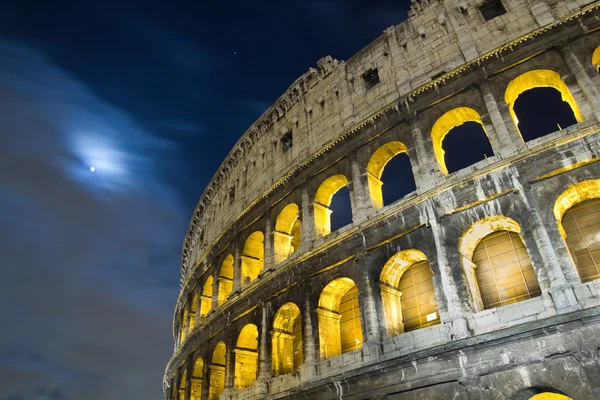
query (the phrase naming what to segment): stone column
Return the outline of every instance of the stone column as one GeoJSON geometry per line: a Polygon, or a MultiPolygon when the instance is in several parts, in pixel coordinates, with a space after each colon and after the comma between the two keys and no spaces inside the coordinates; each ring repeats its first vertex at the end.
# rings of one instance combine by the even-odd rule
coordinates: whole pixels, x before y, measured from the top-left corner
{"type": "Polygon", "coordinates": [[[241,266],[241,251],[240,246],[238,243],[235,248],[234,254],[234,258],[233,289],[232,294],[239,293],[241,290],[241,273],[242,275],[241,266]]]}
{"type": "Polygon", "coordinates": [[[352,214],[354,224],[358,224],[366,220],[374,211],[370,201],[368,190],[368,187],[365,183],[366,179],[365,175],[367,171],[363,174],[356,158],[352,157],[350,161],[351,163],[351,168],[352,180],[350,185],[351,197],[353,200],[352,214]]]}
{"type": "Polygon", "coordinates": [[[219,279],[218,270],[214,272],[213,279],[213,286],[211,302],[211,309],[209,313],[213,311],[217,310],[218,306],[219,281],[219,279]]]}
{"type": "Polygon", "coordinates": [[[479,85],[486,107],[487,111],[494,129],[495,133],[491,139],[494,153],[504,157],[514,154],[517,150],[513,140],[521,140],[521,138],[512,138],[501,114],[497,103],[488,82],[484,82],[479,85]]]}
{"type": "Polygon", "coordinates": [[[261,322],[259,354],[259,360],[257,381],[259,393],[265,395],[268,393],[268,386],[267,382],[271,377],[271,373],[272,369],[271,364],[271,354],[270,350],[271,346],[268,345],[269,337],[268,330],[269,332],[268,323],[268,315],[270,311],[270,303],[264,303],[261,308],[261,322]]]}
{"type": "Polygon", "coordinates": [[[463,338],[469,335],[466,318],[466,313],[473,310],[465,310],[460,299],[461,295],[459,293],[452,269],[448,262],[446,255],[446,249],[443,243],[443,232],[438,220],[438,216],[432,204],[431,199],[426,202],[426,209],[427,215],[435,245],[437,257],[437,263],[439,270],[439,278],[447,303],[445,312],[440,311],[440,318],[442,322],[451,324],[454,334],[457,339],[463,338]]]}
{"type": "Polygon", "coordinates": [[[578,58],[574,53],[570,45],[566,44],[560,49],[567,66],[575,78],[576,81],[583,94],[590,106],[596,120],[600,120],[600,94],[578,58]]]}
{"type": "Polygon", "coordinates": [[[304,291],[304,297],[302,310],[303,318],[303,363],[302,368],[303,372],[302,376],[303,380],[311,380],[316,374],[316,368],[317,360],[316,356],[315,335],[313,328],[312,313],[309,285],[306,284],[302,286],[304,291]]]}
{"type": "Polygon", "coordinates": [[[199,326],[200,325],[202,321],[201,310],[201,304],[202,292],[201,287],[197,287],[199,288],[196,288],[197,293],[196,300],[195,309],[196,307],[195,320],[195,326],[199,326]]]}
{"type": "Polygon", "coordinates": [[[235,374],[235,339],[230,335],[227,339],[226,348],[226,355],[225,378],[225,382],[224,389],[226,392],[230,392],[234,390],[235,374]]]}
{"type": "Polygon", "coordinates": [[[370,258],[367,254],[367,256],[360,257],[358,264],[360,271],[361,280],[359,284],[360,303],[362,315],[361,316],[365,329],[365,336],[364,341],[367,343],[373,343],[379,345],[381,342],[381,330],[380,323],[381,319],[377,312],[377,309],[373,290],[374,284],[369,273],[370,258]]]}
{"type": "Polygon", "coordinates": [[[211,359],[207,357],[204,361],[203,370],[203,376],[201,394],[201,399],[204,400],[209,398],[210,378],[210,364],[212,360],[211,359]]]}
{"type": "Polygon", "coordinates": [[[301,216],[300,214],[301,222],[301,251],[304,252],[312,248],[315,237],[315,228],[313,211],[312,209],[313,203],[309,197],[308,192],[306,187],[303,187],[301,193],[301,216]]]}
{"type": "Polygon", "coordinates": [[[432,147],[426,148],[425,143],[429,143],[431,141],[426,141],[422,133],[417,119],[413,117],[410,121],[412,138],[416,152],[420,171],[419,175],[414,177],[418,189],[421,193],[436,187],[443,178],[440,168],[434,155],[432,147]]]}
{"type": "Polygon", "coordinates": [[[265,222],[264,245],[264,266],[263,273],[273,269],[274,265],[274,255],[273,232],[271,213],[269,209],[265,215],[265,222]]]}
{"type": "Polygon", "coordinates": [[[193,364],[193,356],[189,356],[186,367],[187,373],[186,375],[185,390],[184,400],[190,400],[191,398],[192,386],[193,364]]]}

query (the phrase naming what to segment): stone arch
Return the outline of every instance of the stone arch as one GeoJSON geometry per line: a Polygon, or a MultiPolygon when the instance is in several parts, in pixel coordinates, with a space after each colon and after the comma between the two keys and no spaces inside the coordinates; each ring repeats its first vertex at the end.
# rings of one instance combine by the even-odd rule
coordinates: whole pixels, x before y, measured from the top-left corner
{"type": "Polygon", "coordinates": [[[184,369],[181,375],[179,383],[178,392],[178,399],[181,400],[185,400],[186,396],[187,386],[187,370],[184,369]]]}
{"type": "Polygon", "coordinates": [[[583,181],[572,185],[560,194],[554,204],[553,211],[560,232],[566,244],[575,266],[582,282],[586,282],[600,278],[600,246],[596,243],[600,243],[600,179],[583,181]]]}
{"type": "Polygon", "coordinates": [[[274,235],[274,261],[276,265],[284,261],[299,249],[301,238],[301,234],[299,214],[299,207],[294,203],[290,203],[283,208],[276,219],[274,235]]]}
{"type": "Polygon", "coordinates": [[[559,73],[555,71],[547,69],[538,69],[523,73],[508,83],[505,93],[505,101],[509,108],[510,113],[518,131],[519,129],[519,120],[514,108],[517,98],[523,93],[532,89],[539,88],[552,88],[557,90],[561,95],[562,100],[568,104],[573,112],[577,122],[583,122],[584,118],[574,98],[566,84],[563,82],[559,73]]]}
{"type": "Polygon", "coordinates": [[[258,276],[264,269],[264,234],[260,231],[254,231],[246,240],[243,249],[241,264],[241,270],[242,274],[241,279],[242,286],[246,286],[256,279],[258,276]]]}
{"type": "Polygon", "coordinates": [[[389,336],[394,336],[403,332],[439,324],[440,322],[436,296],[433,283],[433,273],[429,265],[427,258],[423,252],[413,249],[401,251],[392,256],[385,264],[380,274],[381,292],[387,331],[389,336]]]}
{"type": "Polygon", "coordinates": [[[330,282],[323,290],[319,299],[319,305],[317,309],[319,334],[319,338],[321,357],[325,359],[360,348],[363,342],[361,326],[360,312],[357,287],[352,279],[345,277],[341,277],[330,282]]]}
{"type": "Polygon", "coordinates": [[[384,206],[384,202],[382,189],[383,183],[381,179],[384,170],[389,161],[398,155],[405,153],[408,155],[408,150],[405,144],[399,141],[391,141],[381,146],[371,155],[366,168],[370,198],[372,206],[376,209],[378,209],[384,206]]]}
{"type": "Polygon", "coordinates": [[[213,280],[212,275],[206,279],[203,287],[200,300],[200,315],[204,317],[211,311],[212,305],[213,280]]]}
{"type": "Polygon", "coordinates": [[[217,343],[213,352],[211,362],[209,369],[209,400],[218,400],[219,396],[223,393],[225,385],[226,361],[226,345],[223,341],[217,343]]]}
{"type": "Polygon", "coordinates": [[[198,357],[195,361],[193,367],[191,381],[191,389],[190,400],[201,400],[203,376],[204,362],[202,358],[198,357]]]}
{"type": "Polygon", "coordinates": [[[521,228],[519,224],[511,218],[501,215],[496,215],[482,218],[471,225],[463,234],[459,241],[459,252],[474,302],[477,311],[504,305],[539,296],[541,293],[535,272],[531,264],[530,256],[520,236],[521,228]]]}
{"type": "Polygon", "coordinates": [[[540,387],[533,387],[520,390],[516,395],[512,396],[510,400],[574,400],[560,392],[550,388],[540,387]]]}
{"type": "Polygon", "coordinates": [[[600,72],[600,46],[598,46],[593,52],[591,61],[597,72],[600,72]]]}
{"type": "Polygon", "coordinates": [[[333,196],[342,188],[348,185],[349,182],[345,175],[337,174],[326,179],[319,187],[315,195],[314,208],[315,227],[317,235],[325,236],[331,233],[331,215],[332,211],[329,207],[333,196]]]}
{"type": "Polygon", "coordinates": [[[468,122],[475,122],[480,125],[485,135],[489,139],[480,115],[477,111],[469,107],[458,107],[448,111],[438,118],[434,124],[431,131],[431,138],[435,156],[441,171],[445,175],[449,174],[445,160],[445,153],[442,144],[446,136],[454,129],[468,122]]]}
{"type": "Polygon", "coordinates": [[[234,384],[236,389],[242,389],[248,387],[257,379],[258,367],[258,330],[256,325],[252,324],[248,324],[243,327],[238,336],[235,350],[235,367],[234,384]]]}
{"type": "Polygon", "coordinates": [[[234,259],[232,255],[228,254],[223,261],[219,272],[218,281],[218,296],[217,303],[220,307],[227,299],[233,289],[234,267],[234,259]]]}
{"type": "Polygon", "coordinates": [[[298,369],[303,362],[303,358],[302,354],[303,348],[302,325],[301,314],[300,310],[295,303],[289,302],[281,306],[275,315],[273,323],[272,339],[272,369],[275,376],[292,372],[298,369]]]}
{"type": "Polygon", "coordinates": [[[185,340],[186,336],[186,331],[188,324],[189,314],[188,310],[187,305],[184,305],[184,308],[181,315],[181,324],[180,339],[180,343],[181,343],[185,340]]]}

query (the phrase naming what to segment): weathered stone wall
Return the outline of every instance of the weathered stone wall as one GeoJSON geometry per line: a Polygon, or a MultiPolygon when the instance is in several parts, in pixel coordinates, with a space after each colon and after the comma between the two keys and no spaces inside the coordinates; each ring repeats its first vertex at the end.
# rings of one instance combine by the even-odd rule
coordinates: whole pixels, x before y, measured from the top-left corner
{"type": "MultiPolygon", "coordinates": [[[[239,158],[222,177],[219,190],[207,188],[191,227],[204,225],[202,240],[184,252],[184,282],[173,320],[177,346],[165,374],[165,395],[171,400],[186,368],[189,381],[194,361],[201,356],[207,369],[217,342],[228,346],[224,398],[388,398],[527,399],[540,389],[552,389],[578,400],[600,398],[600,281],[581,283],[553,211],[559,196],[576,183],[600,179],[599,75],[590,59],[600,42],[597,2],[580,11],[585,2],[503,0],[507,13],[484,23],[476,5],[481,2],[448,1],[415,7],[408,21],[390,30],[346,63],[323,59],[318,69],[299,79],[242,138],[230,156],[253,134],[257,140],[237,152],[239,158]],[[516,221],[543,295],[500,307],[483,310],[478,303],[460,247],[463,234],[477,221],[500,216],[516,221]],[[431,268],[441,324],[389,337],[386,330],[380,284],[381,268],[395,253],[409,248],[423,252],[431,268]],[[524,73],[539,69],[556,70],[582,112],[584,122],[524,143],[503,98],[508,83],[524,73]],[[317,308],[323,288],[339,276],[352,279],[358,287],[363,343],[360,349],[327,359],[320,358],[317,308]],[[448,110],[468,106],[479,113],[495,155],[447,176],[436,161],[430,132],[437,119],[448,110]],[[366,169],[373,152],[392,140],[405,144],[418,190],[393,203],[377,209],[370,203],[366,169]],[[297,372],[271,377],[271,333],[275,313],[284,303],[293,302],[302,311],[304,363],[297,372]],[[321,182],[338,173],[348,178],[354,223],[322,237],[315,233],[314,199],[321,182]],[[255,324],[259,331],[259,379],[250,388],[233,391],[233,349],[239,333],[246,324],[255,324]],[[299,205],[302,235],[300,250],[276,266],[273,256],[273,232],[277,215],[290,202],[299,205]],[[264,232],[264,270],[257,279],[242,289],[239,276],[244,243],[254,231],[264,232]],[[189,307],[210,276],[214,279],[212,309],[205,317],[196,312],[193,329],[189,329],[189,307]],[[234,289],[225,303],[217,307],[218,279],[222,262],[229,253],[234,257],[234,289]],[[376,66],[381,82],[366,92],[361,74],[376,66]],[[291,130],[294,146],[284,154],[279,137],[291,130]],[[542,26],[547,28],[502,50],[497,48],[542,26]],[[442,70],[449,71],[435,85],[427,83],[442,70]],[[288,98],[298,86],[298,100],[294,103],[288,98]],[[496,55],[468,64],[489,51],[496,55]],[[228,195],[235,184],[235,198],[230,205],[228,195]],[[290,170],[284,182],[273,184],[290,170]],[[568,15],[561,24],[549,25],[568,15]]],[[[208,394],[206,371],[203,392],[208,394]]]]}

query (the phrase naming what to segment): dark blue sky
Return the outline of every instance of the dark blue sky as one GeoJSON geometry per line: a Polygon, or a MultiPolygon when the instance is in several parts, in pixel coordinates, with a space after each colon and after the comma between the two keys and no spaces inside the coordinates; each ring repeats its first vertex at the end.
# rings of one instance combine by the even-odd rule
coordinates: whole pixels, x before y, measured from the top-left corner
{"type": "Polygon", "coordinates": [[[131,2],[109,1],[4,2],[0,15],[0,247],[3,255],[0,285],[0,399],[160,400],[163,369],[172,351],[171,320],[179,285],[180,248],[194,205],[219,164],[248,126],[299,76],[325,54],[344,60],[381,34],[385,28],[406,18],[409,0],[253,1],[200,2],[196,1],[131,2]]]}

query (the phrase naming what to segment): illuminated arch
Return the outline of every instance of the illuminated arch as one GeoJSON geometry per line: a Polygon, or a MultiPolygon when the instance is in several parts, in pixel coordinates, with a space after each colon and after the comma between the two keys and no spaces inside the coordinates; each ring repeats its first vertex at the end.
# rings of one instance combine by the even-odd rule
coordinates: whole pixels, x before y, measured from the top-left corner
{"type": "Polygon", "coordinates": [[[235,351],[235,388],[240,389],[248,387],[256,380],[258,369],[258,330],[256,325],[252,324],[247,324],[241,330],[237,340],[235,351]]]}
{"type": "Polygon", "coordinates": [[[224,260],[221,266],[218,279],[218,296],[217,303],[220,307],[226,300],[232,291],[233,287],[234,261],[233,255],[229,254],[224,260]]]}
{"type": "Polygon", "coordinates": [[[319,187],[315,195],[314,210],[315,225],[316,233],[321,236],[325,236],[331,233],[331,219],[330,217],[332,210],[328,208],[330,206],[332,198],[338,191],[349,183],[348,179],[343,175],[337,174],[326,179],[319,187]]]}
{"type": "Polygon", "coordinates": [[[203,379],[203,373],[204,363],[202,358],[197,358],[194,363],[191,380],[191,389],[190,400],[201,400],[202,385],[203,379]]]}
{"type": "Polygon", "coordinates": [[[574,400],[569,397],[561,394],[548,392],[544,392],[535,395],[529,398],[529,400],[574,400]]]}
{"type": "Polygon", "coordinates": [[[206,280],[201,294],[200,303],[200,315],[204,317],[211,311],[212,306],[213,276],[209,276],[206,280]]]}
{"type": "Polygon", "coordinates": [[[300,310],[296,304],[289,302],[281,306],[275,315],[273,324],[272,339],[272,362],[273,374],[276,376],[292,372],[297,369],[303,362],[302,349],[303,345],[302,338],[302,327],[300,310]]]}
{"type": "Polygon", "coordinates": [[[522,93],[531,89],[542,87],[554,88],[560,92],[563,101],[569,104],[573,112],[577,122],[583,122],[584,118],[574,98],[566,85],[562,80],[559,74],[555,71],[544,69],[539,69],[523,73],[509,83],[505,92],[505,101],[508,106],[515,125],[519,130],[519,121],[514,109],[515,102],[522,93]]]}
{"type": "Polygon", "coordinates": [[[210,377],[209,378],[209,400],[218,400],[219,396],[223,393],[225,384],[226,356],[226,346],[224,342],[219,342],[215,347],[213,353],[209,370],[210,377]]]}
{"type": "Polygon", "coordinates": [[[432,280],[433,274],[425,254],[418,250],[412,249],[398,252],[387,261],[382,269],[380,276],[382,298],[387,331],[389,336],[394,336],[404,332],[438,324],[440,323],[436,297],[432,280]]]}
{"type": "Polygon", "coordinates": [[[184,370],[182,374],[180,379],[179,390],[178,389],[179,395],[179,400],[185,400],[186,396],[187,384],[187,370],[184,370]]]}
{"type": "Polygon", "coordinates": [[[447,112],[437,119],[432,128],[431,133],[432,143],[435,156],[441,171],[446,176],[448,173],[445,160],[445,152],[442,146],[443,141],[447,134],[453,129],[467,122],[475,122],[481,125],[481,126],[487,137],[484,125],[478,112],[471,108],[467,107],[458,107],[447,112]]]}
{"type": "Polygon", "coordinates": [[[596,243],[600,242],[600,221],[599,217],[600,207],[600,180],[586,180],[571,186],[559,195],[554,205],[553,212],[560,232],[567,246],[582,282],[586,282],[600,278],[600,252],[596,243]]]}
{"type": "Polygon", "coordinates": [[[242,285],[245,286],[249,284],[257,278],[264,268],[264,233],[257,231],[251,234],[247,239],[244,245],[241,263],[241,269],[242,275],[241,277],[242,285]]]}
{"type": "Polygon", "coordinates": [[[498,215],[486,217],[473,223],[462,236],[459,242],[459,252],[478,311],[520,301],[540,295],[540,288],[527,251],[520,236],[521,228],[517,222],[507,216],[498,215]]]}
{"type": "Polygon", "coordinates": [[[185,340],[186,336],[186,329],[188,325],[189,314],[188,311],[187,307],[184,307],[184,309],[182,313],[181,324],[180,339],[180,343],[181,343],[185,340]]]}
{"type": "Polygon", "coordinates": [[[300,245],[300,230],[299,209],[297,205],[293,203],[290,203],[283,208],[279,214],[276,220],[274,235],[274,258],[275,264],[281,263],[298,250],[300,245]]]}
{"type": "Polygon", "coordinates": [[[367,175],[370,197],[372,206],[376,209],[378,209],[384,206],[381,177],[388,162],[397,155],[403,153],[407,153],[407,147],[402,142],[396,141],[391,141],[378,148],[372,155],[367,165],[367,175]]]}
{"type": "Polygon", "coordinates": [[[363,340],[362,335],[357,285],[350,278],[342,277],[331,282],[323,289],[319,301],[319,305],[317,309],[321,357],[325,359],[360,348],[363,340]]]}
{"type": "Polygon", "coordinates": [[[193,330],[195,326],[195,322],[197,309],[197,306],[196,306],[198,298],[198,294],[196,292],[193,297],[191,304],[190,302],[189,321],[189,327],[188,331],[191,333],[193,330]]]}
{"type": "Polygon", "coordinates": [[[592,63],[594,66],[596,70],[600,72],[600,46],[598,46],[594,51],[592,55],[592,63]]]}

